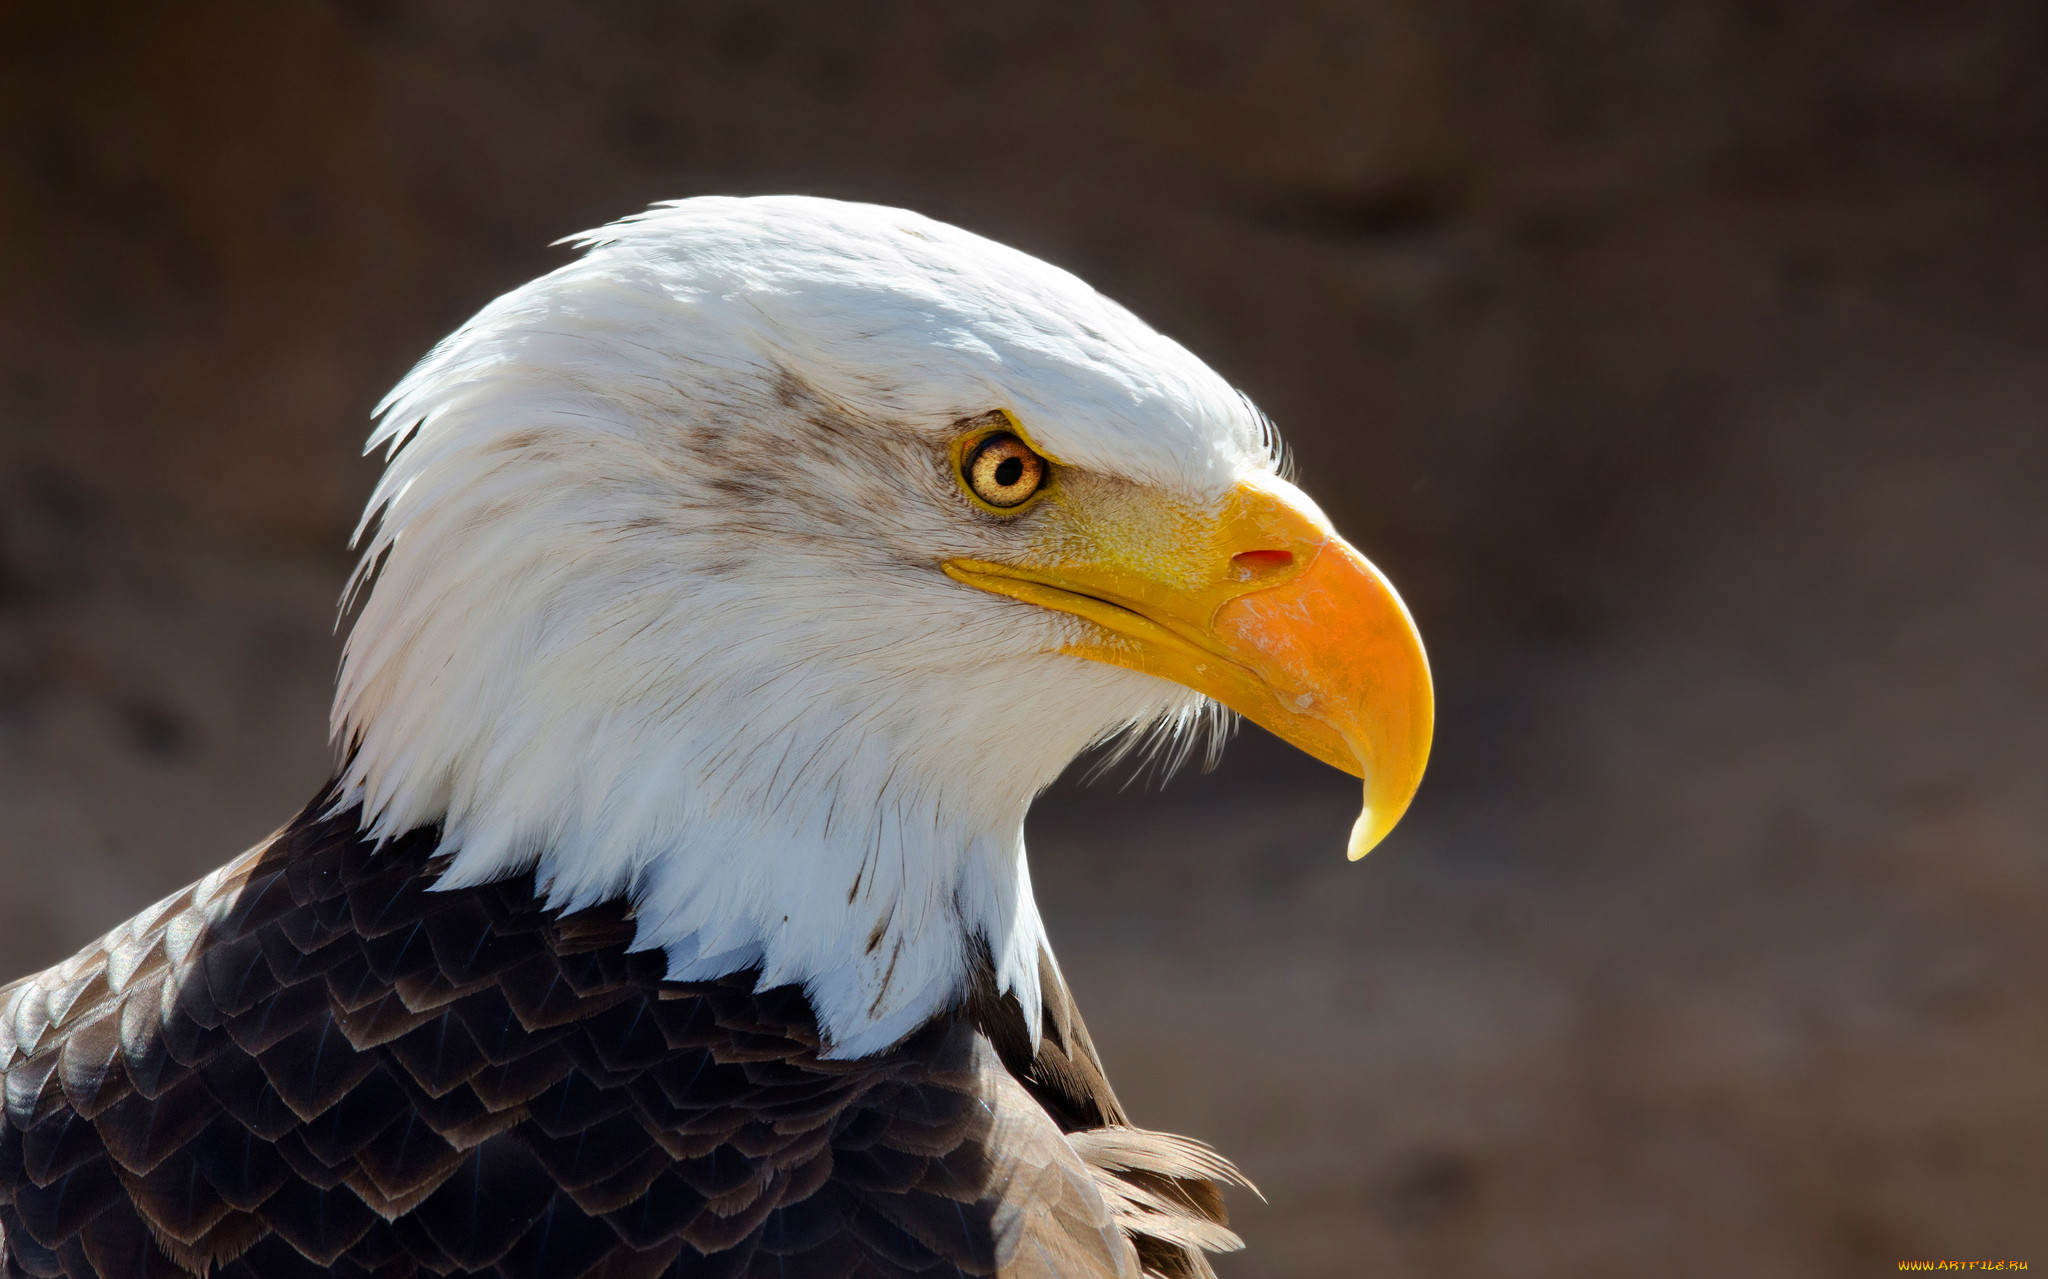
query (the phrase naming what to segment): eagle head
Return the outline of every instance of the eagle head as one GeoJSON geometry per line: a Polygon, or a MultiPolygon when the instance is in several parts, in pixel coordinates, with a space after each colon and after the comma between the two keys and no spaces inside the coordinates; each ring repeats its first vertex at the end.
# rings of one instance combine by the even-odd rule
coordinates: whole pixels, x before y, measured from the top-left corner
{"type": "Polygon", "coordinates": [[[331,726],[346,755],[340,793],[378,838],[438,825],[451,888],[531,869],[551,902],[569,909],[620,895],[632,900],[641,948],[663,948],[677,980],[758,968],[762,985],[803,984],[835,1055],[878,1052],[964,995],[978,963],[1036,1020],[1042,939],[1021,835],[1027,805],[1083,749],[1123,733],[1184,744],[1226,706],[1366,782],[1349,854],[1358,858],[1397,821],[1419,781],[1433,722],[1428,664],[1399,596],[1280,470],[1276,438],[1251,404],[1190,353],[1062,269],[901,209],[804,198],[701,198],[670,203],[577,238],[578,260],[495,300],[430,353],[382,402],[370,444],[388,457],[357,537],[363,553],[331,726]]]}

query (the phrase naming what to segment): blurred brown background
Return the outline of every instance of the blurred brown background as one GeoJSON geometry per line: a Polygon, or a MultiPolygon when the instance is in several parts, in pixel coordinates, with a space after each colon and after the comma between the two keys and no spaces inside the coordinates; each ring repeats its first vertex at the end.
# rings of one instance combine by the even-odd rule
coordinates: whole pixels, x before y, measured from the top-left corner
{"type": "Polygon", "coordinates": [[[437,338],[491,296],[563,260],[548,242],[664,197],[796,190],[911,205],[1070,266],[1206,356],[1280,421],[1310,488],[1406,590],[1432,643],[1444,705],[1436,764],[1409,824],[1361,866],[1341,862],[1353,786],[1248,731],[1221,772],[1156,791],[1061,788],[1034,818],[1035,880],[1063,959],[1138,1120],[1212,1138],[1263,1184],[1227,1276],[1847,1276],[1892,1272],[1901,1257],[2048,1259],[2048,783],[2048,422],[2048,6],[2010,2],[1487,0],[1039,5],[345,2],[132,4],[7,0],[0,27],[0,977],[48,963],[267,832],[320,783],[344,542],[375,469],[356,455],[373,401],[437,338]]]}

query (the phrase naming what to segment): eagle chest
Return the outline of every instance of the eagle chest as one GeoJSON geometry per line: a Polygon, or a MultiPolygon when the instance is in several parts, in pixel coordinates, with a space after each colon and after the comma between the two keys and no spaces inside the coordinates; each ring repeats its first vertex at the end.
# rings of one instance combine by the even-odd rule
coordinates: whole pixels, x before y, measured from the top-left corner
{"type": "Polygon", "coordinates": [[[747,975],[687,987],[665,982],[661,951],[629,951],[634,927],[619,905],[559,917],[536,900],[530,876],[453,892],[432,892],[431,831],[373,850],[343,821],[304,823],[123,927],[72,961],[0,992],[6,1123],[0,1127],[0,1250],[8,1276],[214,1273],[232,1276],[478,1274],[513,1276],[821,1276],[1026,1273],[1050,1242],[1077,1264],[1041,1272],[1107,1274],[1136,1269],[1088,1175],[970,1023],[942,1017],[887,1055],[850,1062],[822,1060],[810,1007],[794,988],[755,993],[747,975]]]}

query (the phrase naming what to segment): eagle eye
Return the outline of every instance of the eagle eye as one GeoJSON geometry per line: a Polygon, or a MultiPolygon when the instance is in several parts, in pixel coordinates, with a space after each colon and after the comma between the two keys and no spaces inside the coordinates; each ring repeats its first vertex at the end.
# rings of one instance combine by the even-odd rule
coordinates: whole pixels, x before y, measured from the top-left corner
{"type": "Polygon", "coordinates": [[[963,469],[963,477],[972,493],[990,506],[1004,509],[1019,506],[1042,488],[1049,470],[1047,462],[1016,436],[1008,433],[997,433],[975,445],[967,457],[963,469]]]}

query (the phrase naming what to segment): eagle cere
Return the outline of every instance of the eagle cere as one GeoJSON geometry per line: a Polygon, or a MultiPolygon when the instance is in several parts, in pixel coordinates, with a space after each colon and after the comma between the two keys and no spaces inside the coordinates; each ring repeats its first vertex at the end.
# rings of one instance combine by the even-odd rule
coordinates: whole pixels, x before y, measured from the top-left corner
{"type": "Polygon", "coordinates": [[[1433,721],[1427,659],[1395,591],[1285,478],[1265,419],[1203,363],[1065,271],[904,210],[789,197],[679,200],[578,238],[578,260],[493,302],[427,356],[377,409],[386,470],[368,505],[332,725],[344,761],[332,783],[274,837],[57,967],[0,989],[0,1257],[7,1275],[1209,1275],[1203,1252],[1231,1248],[1220,1189],[1239,1175],[1204,1145],[1129,1125],[1058,971],[1032,899],[1021,830],[1029,801],[1086,747],[1124,733],[1194,734],[1226,706],[1366,782],[1354,859],[1398,820],[1421,778],[1433,721]]]}

